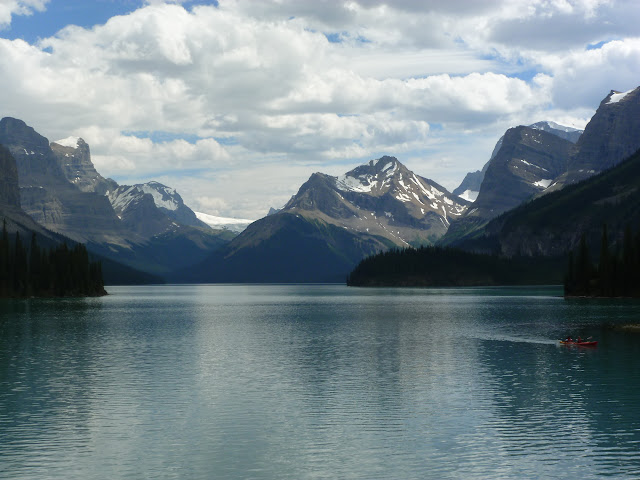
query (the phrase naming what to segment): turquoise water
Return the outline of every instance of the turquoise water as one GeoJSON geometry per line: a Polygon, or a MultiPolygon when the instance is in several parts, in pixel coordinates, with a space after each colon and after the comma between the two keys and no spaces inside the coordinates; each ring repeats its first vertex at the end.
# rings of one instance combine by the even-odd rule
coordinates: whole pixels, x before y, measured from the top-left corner
{"type": "Polygon", "coordinates": [[[558,289],[360,289],[328,285],[110,287],[110,296],[99,299],[0,301],[0,479],[70,478],[85,479],[140,478],[182,479],[465,478],[640,478],[640,333],[622,331],[615,326],[640,322],[640,303],[632,301],[564,301],[558,289]],[[557,339],[569,334],[595,337],[600,343],[596,349],[558,346],[557,339]]]}

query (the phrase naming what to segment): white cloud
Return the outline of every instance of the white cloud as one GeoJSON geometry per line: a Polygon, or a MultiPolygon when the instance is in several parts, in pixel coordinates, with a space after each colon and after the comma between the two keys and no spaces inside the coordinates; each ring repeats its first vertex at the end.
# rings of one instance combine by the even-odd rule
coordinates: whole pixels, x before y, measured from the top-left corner
{"type": "Polygon", "coordinates": [[[0,0],[0,29],[9,26],[13,15],[31,15],[34,11],[44,11],[49,0],[0,0]]]}

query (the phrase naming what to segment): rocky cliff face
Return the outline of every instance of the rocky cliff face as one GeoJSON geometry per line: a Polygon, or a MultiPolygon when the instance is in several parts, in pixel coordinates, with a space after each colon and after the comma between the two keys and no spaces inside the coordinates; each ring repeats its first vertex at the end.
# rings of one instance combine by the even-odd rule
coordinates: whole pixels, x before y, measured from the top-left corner
{"type": "Polygon", "coordinates": [[[111,243],[124,246],[130,245],[127,237],[107,198],[96,193],[84,192],[69,182],[46,138],[20,120],[4,117],[0,122],[0,142],[9,149],[16,161],[19,179],[21,203],[23,210],[38,223],[48,229],[80,242],[111,243]]]}
{"type": "MultiPolygon", "coordinates": [[[[457,195],[466,200],[471,201],[475,201],[479,193],[486,172],[492,159],[497,155],[501,148],[504,140],[504,134],[496,144],[489,160],[482,169],[475,172],[469,172],[465,177],[460,185],[453,191],[453,195],[457,195]]],[[[579,139],[584,131],[577,129],[561,125],[551,121],[541,121],[528,126],[535,130],[541,130],[571,142],[575,144],[579,139]]]]}
{"type": "Polygon", "coordinates": [[[92,163],[89,146],[82,138],[70,137],[50,144],[51,149],[57,159],[66,179],[83,192],[94,192],[104,196],[109,191],[117,188],[117,183],[110,179],[106,179],[99,174],[92,163]]]}
{"type": "Polygon", "coordinates": [[[493,218],[544,191],[567,169],[567,164],[573,144],[569,141],[542,130],[521,126],[508,130],[503,137],[499,150],[489,163],[477,198],[468,211],[460,220],[454,222],[442,241],[444,244],[454,243],[480,228],[493,218]]]}
{"type": "Polygon", "coordinates": [[[15,160],[8,149],[0,145],[0,205],[20,208],[20,198],[18,174],[15,160]]]}
{"type": "Polygon", "coordinates": [[[620,93],[612,90],[603,100],[592,118],[586,127],[584,133],[576,145],[576,152],[569,161],[568,172],[557,182],[560,186],[577,182],[608,169],[616,165],[640,149],[640,86],[632,90],[620,93]]]}

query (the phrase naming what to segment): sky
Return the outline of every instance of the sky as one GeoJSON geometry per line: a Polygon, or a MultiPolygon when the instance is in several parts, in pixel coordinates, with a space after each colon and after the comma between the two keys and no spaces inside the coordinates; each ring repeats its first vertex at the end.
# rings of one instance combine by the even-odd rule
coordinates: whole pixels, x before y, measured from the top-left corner
{"type": "Polygon", "coordinates": [[[0,0],[0,117],[18,117],[51,141],[75,135],[89,143],[93,161],[100,173],[125,185],[155,180],[177,189],[190,208],[212,215],[256,219],[283,205],[314,172],[340,175],[371,159],[391,154],[416,173],[453,190],[468,172],[482,168],[497,141],[508,128],[547,120],[582,129],[611,90],[626,91],[640,85],[640,3],[636,0],[420,0],[273,0],[166,1],[158,0],[0,0]]]}

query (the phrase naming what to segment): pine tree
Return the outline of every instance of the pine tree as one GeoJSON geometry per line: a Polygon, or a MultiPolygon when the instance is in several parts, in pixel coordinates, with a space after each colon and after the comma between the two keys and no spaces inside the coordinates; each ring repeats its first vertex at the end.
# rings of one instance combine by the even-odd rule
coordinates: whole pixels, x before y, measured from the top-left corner
{"type": "Polygon", "coordinates": [[[10,260],[9,258],[10,252],[8,234],[6,224],[6,218],[3,222],[3,227],[2,234],[0,238],[0,297],[4,297],[9,295],[10,274],[9,265],[10,260]]]}
{"type": "Polygon", "coordinates": [[[29,258],[29,263],[28,267],[29,271],[28,282],[30,294],[39,295],[39,291],[41,270],[41,252],[37,242],[37,237],[35,231],[32,234],[29,258]]]}
{"type": "Polygon", "coordinates": [[[13,253],[14,260],[13,273],[13,293],[18,296],[24,296],[27,294],[28,274],[28,268],[27,253],[22,243],[19,232],[16,232],[14,252],[13,253]]]}
{"type": "Polygon", "coordinates": [[[614,266],[609,253],[609,246],[607,230],[607,225],[604,223],[602,234],[600,256],[598,268],[599,280],[599,294],[603,296],[612,296],[614,288],[613,269],[614,266]]]}

